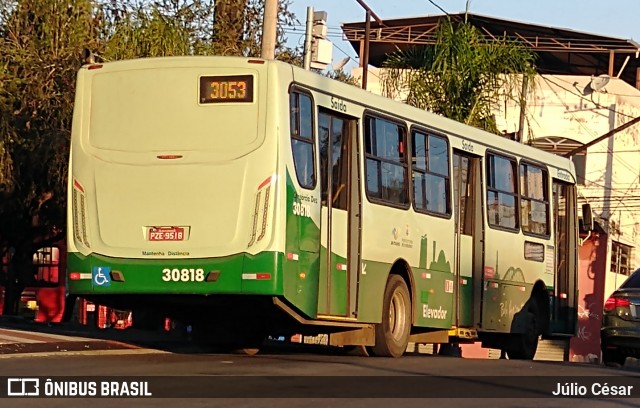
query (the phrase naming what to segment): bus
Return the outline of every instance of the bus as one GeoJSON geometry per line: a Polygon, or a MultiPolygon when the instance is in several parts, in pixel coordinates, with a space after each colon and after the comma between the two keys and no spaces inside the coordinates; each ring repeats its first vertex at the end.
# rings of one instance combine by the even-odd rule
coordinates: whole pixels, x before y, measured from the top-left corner
{"type": "Polygon", "coordinates": [[[505,351],[511,359],[533,359],[539,339],[574,335],[576,326],[578,223],[575,168],[570,160],[442,117],[278,61],[253,58],[204,56],[151,58],[88,64],[79,69],[72,127],[68,193],[68,283],[70,293],[109,307],[133,310],[133,323],[168,317],[192,326],[194,338],[223,347],[256,348],[267,335],[328,334],[330,346],[365,346],[371,355],[400,357],[409,343],[432,344],[475,342],[505,351]]]}

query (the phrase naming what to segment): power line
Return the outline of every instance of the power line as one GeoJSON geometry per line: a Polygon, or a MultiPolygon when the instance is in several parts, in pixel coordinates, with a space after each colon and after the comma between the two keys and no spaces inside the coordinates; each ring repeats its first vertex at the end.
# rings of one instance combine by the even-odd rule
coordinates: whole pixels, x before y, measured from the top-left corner
{"type": "Polygon", "coordinates": [[[449,16],[449,13],[448,13],[441,7],[432,0],[428,0],[429,2],[430,3],[441,11],[448,16],[449,16]]]}
{"type": "MultiPolygon", "coordinates": [[[[638,170],[634,168],[621,158],[614,155],[613,157],[621,163],[628,169],[632,171],[638,170]]],[[[560,103],[564,105],[567,110],[569,107],[560,96],[553,87],[549,86],[552,91],[558,99],[560,103]]],[[[573,93],[567,89],[553,81],[544,76],[541,76],[543,80],[551,83],[571,93],[573,93]]],[[[576,120],[577,123],[589,134],[593,135],[590,130],[583,122],[576,120]]],[[[607,147],[607,152],[613,155],[615,153],[607,147]]],[[[603,109],[607,109],[615,113],[617,113],[616,111],[610,108],[603,107],[603,109]]],[[[585,148],[589,143],[596,144],[592,141],[580,147],[585,148]]],[[[570,113],[574,117],[575,119],[575,113],[570,113]]],[[[595,104],[592,100],[591,102],[595,104]]],[[[593,140],[600,139],[598,138],[593,140]]]]}
{"type": "MultiPolygon", "coordinates": [[[[640,99],[640,93],[632,95],[633,94],[620,94],[607,90],[602,92],[606,93],[608,95],[626,97],[639,97],[640,99]]],[[[557,76],[556,75],[556,79],[571,85],[573,86],[574,82],[567,81],[567,80],[561,77],[557,76]]],[[[615,77],[614,77],[614,79],[620,79],[615,77]]]]}
{"type": "MultiPolygon", "coordinates": [[[[551,83],[560,88],[584,100],[593,104],[600,109],[608,110],[619,115],[624,116],[631,118],[635,117],[618,111],[617,110],[607,106],[604,106],[594,101],[590,98],[586,98],[585,96],[578,93],[557,83],[557,82],[551,80],[544,75],[540,75],[544,80],[551,83]]],[[[555,78],[557,76],[551,75],[555,78]]]]}

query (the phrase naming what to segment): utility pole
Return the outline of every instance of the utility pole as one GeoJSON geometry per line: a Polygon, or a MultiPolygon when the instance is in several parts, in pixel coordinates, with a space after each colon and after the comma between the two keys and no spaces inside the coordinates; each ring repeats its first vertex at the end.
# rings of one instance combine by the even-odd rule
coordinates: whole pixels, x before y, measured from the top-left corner
{"type": "Polygon", "coordinates": [[[380,26],[384,26],[381,19],[379,18],[363,0],[356,0],[358,3],[366,12],[365,18],[366,18],[364,45],[364,49],[361,55],[360,61],[360,65],[363,69],[362,84],[362,88],[366,90],[368,74],[369,51],[370,41],[371,17],[373,17],[380,26]]]}
{"type": "Polygon", "coordinates": [[[314,9],[310,5],[307,9],[307,14],[306,27],[304,49],[304,70],[310,70],[312,54],[311,48],[312,46],[312,34],[314,19],[314,9]]]}
{"type": "Polygon", "coordinates": [[[370,46],[370,39],[371,13],[369,9],[367,9],[366,14],[365,37],[363,59],[362,64],[362,89],[367,89],[368,73],[369,52],[370,46]]]}
{"type": "Polygon", "coordinates": [[[525,75],[523,75],[522,83],[522,87],[519,104],[520,106],[519,123],[519,127],[517,131],[517,142],[522,143],[524,136],[524,128],[526,112],[526,103],[527,97],[526,97],[528,90],[528,77],[525,75]]]}
{"type": "Polygon", "coordinates": [[[262,40],[261,57],[265,59],[274,59],[275,57],[276,35],[277,29],[278,4],[278,0],[265,0],[263,23],[263,33],[262,40]]]}
{"type": "Polygon", "coordinates": [[[313,7],[307,7],[307,13],[306,28],[304,50],[304,69],[309,70],[312,68],[319,69],[324,69],[327,65],[331,63],[332,57],[332,43],[326,39],[327,35],[327,13],[323,11],[314,11],[313,7]]]}

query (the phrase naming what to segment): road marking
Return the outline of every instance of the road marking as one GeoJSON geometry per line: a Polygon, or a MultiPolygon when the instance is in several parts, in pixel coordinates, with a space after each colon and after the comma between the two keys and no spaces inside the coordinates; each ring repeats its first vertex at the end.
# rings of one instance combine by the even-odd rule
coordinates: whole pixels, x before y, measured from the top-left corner
{"type": "Polygon", "coordinates": [[[0,329],[0,344],[30,343],[41,343],[52,342],[52,340],[73,341],[83,341],[96,340],[92,339],[70,336],[60,335],[45,333],[6,329],[0,329]]]}
{"type": "Polygon", "coordinates": [[[0,360],[4,359],[23,358],[59,357],[62,356],[81,356],[104,355],[127,355],[150,354],[172,354],[166,351],[153,349],[119,349],[117,350],[98,350],[76,351],[58,351],[46,352],[24,353],[4,354],[0,354],[0,360]]]}

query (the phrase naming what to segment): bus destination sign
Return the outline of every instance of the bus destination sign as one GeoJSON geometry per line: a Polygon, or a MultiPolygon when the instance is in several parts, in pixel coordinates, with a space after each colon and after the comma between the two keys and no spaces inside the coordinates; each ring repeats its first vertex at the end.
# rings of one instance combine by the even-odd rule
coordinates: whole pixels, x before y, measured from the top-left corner
{"type": "Polygon", "coordinates": [[[200,77],[199,100],[201,104],[240,102],[253,102],[253,75],[235,75],[233,76],[204,76],[200,77]]]}

